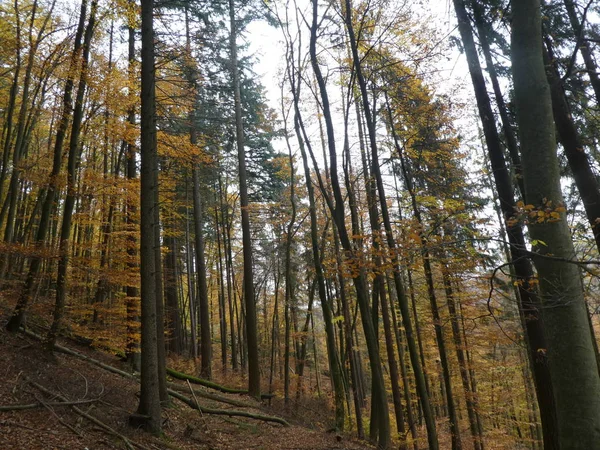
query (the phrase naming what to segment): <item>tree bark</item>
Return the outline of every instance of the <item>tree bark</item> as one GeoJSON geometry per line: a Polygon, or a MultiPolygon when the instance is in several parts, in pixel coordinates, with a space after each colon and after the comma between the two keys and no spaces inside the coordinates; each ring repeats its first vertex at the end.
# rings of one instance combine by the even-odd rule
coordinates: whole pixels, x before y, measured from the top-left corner
{"type": "MultiPolygon", "coordinates": [[[[200,346],[201,368],[200,372],[202,377],[209,379],[211,378],[211,372],[212,350],[210,324],[210,313],[206,278],[207,276],[204,247],[203,216],[200,189],[201,191],[199,168],[194,166],[193,174],[194,227],[197,283],[197,295],[200,319],[200,346]]],[[[194,132],[192,140],[194,144],[196,143],[195,134],[194,132]]]]}
{"type": "MultiPolygon", "coordinates": [[[[547,450],[559,448],[556,432],[556,409],[552,392],[552,380],[545,351],[547,347],[544,322],[540,310],[542,304],[535,287],[536,283],[532,267],[527,257],[522,225],[515,220],[511,220],[516,213],[516,206],[512,187],[495,125],[494,117],[478,57],[468,17],[463,0],[454,0],[460,34],[464,45],[486,143],[510,246],[511,257],[519,290],[519,298],[529,352],[529,359],[535,381],[537,398],[540,408],[542,425],[544,433],[544,444],[547,450]]],[[[532,200],[526,195],[529,202],[532,200]]]]}
{"type": "MultiPolygon", "coordinates": [[[[556,400],[558,436],[561,449],[593,449],[600,441],[600,377],[598,373],[589,327],[578,267],[572,264],[557,262],[553,258],[571,259],[575,254],[565,214],[561,212],[558,220],[530,223],[529,228],[532,239],[544,242],[545,246],[535,245],[536,252],[541,256],[534,256],[544,308],[544,320],[547,326],[548,345],[547,350],[549,367],[552,375],[554,396],[556,400]]],[[[563,203],[552,115],[552,104],[544,67],[541,30],[541,14],[539,0],[524,0],[513,3],[512,49],[511,53],[516,107],[523,160],[526,194],[529,202],[540,208],[545,208],[550,204],[555,208],[563,203]]]]}
{"type": "Polygon", "coordinates": [[[491,81],[498,110],[501,120],[506,147],[509,153],[514,173],[515,181],[518,187],[522,199],[526,203],[524,185],[522,177],[522,168],[516,136],[508,113],[508,109],[504,99],[493,60],[487,34],[484,25],[484,20],[480,5],[477,0],[471,0],[471,4],[474,12],[474,17],[481,47],[486,63],[486,67],[491,81]]]}
{"type": "Polygon", "coordinates": [[[155,221],[154,208],[158,208],[155,193],[157,189],[155,171],[157,167],[156,148],[155,82],[153,13],[154,7],[154,0],[142,0],[141,7],[142,30],[141,107],[140,123],[141,127],[141,193],[141,217],[140,230],[141,234],[140,251],[141,297],[141,385],[140,402],[136,413],[150,417],[146,427],[154,434],[158,435],[161,431],[161,406],[160,401],[157,326],[156,294],[155,221]]]}

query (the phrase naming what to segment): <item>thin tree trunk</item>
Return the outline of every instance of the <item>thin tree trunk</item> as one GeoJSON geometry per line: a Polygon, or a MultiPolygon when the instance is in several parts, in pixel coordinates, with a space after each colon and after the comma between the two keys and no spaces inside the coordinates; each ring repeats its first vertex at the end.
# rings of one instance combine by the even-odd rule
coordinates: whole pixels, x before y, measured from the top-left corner
{"type": "MultiPolygon", "coordinates": [[[[345,24],[348,32],[355,72],[360,90],[367,127],[371,151],[371,164],[376,184],[387,243],[390,253],[396,291],[403,318],[403,323],[406,331],[413,368],[422,403],[427,429],[428,441],[431,450],[437,450],[439,446],[437,438],[436,426],[432,416],[428,395],[425,386],[422,368],[420,366],[412,333],[412,325],[409,318],[408,305],[399,268],[395,239],[393,235],[379,163],[376,137],[375,122],[371,112],[366,83],[362,72],[361,61],[358,52],[358,44],[354,32],[352,18],[352,9],[350,0],[345,0],[345,24]]],[[[381,411],[380,440],[380,446],[384,439],[389,439],[389,418],[385,406],[381,411]],[[386,432],[388,437],[384,438],[386,432]]],[[[381,380],[382,393],[383,397],[382,402],[386,403],[383,379],[381,380]]]]}
{"type": "MultiPolygon", "coordinates": [[[[356,256],[345,225],[344,202],[341,191],[337,169],[337,157],[335,145],[335,138],[327,90],[317,59],[316,48],[318,25],[318,3],[313,0],[313,14],[311,28],[310,50],[311,62],[318,84],[326,127],[330,163],[329,168],[331,176],[331,185],[335,203],[331,199],[323,187],[321,189],[324,196],[327,200],[329,209],[332,213],[335,224],[338,230],[341,243],[347,258],[352,261],[356,256]]],[[[365,270],[361,268],[357,276],[353,278],[369,355],[372,376],[377,379],[381,389],[375,394],[381,397],[379,402],[381,406],[378,445],[384,449],[390,446],[390,438],[389,417],[387,401],[385,394],[381,361],[367,295],[367,287],[365,270]]],[[[314,161],[314,154],[310,156],[314,161]]]]}
{"type": "MultiPolygon", "coordinates": [[[[590,48],[590,41],[586,39],[583,26],[579,19],[578,15],[575,8],[575,2],[572,0],[564,0],[564,4],[573,30],[574,36],[577,42],[578,48],[584,62],[596,99],[596,104],[600,104],[600,77],[598,73],[598,69],[590,48]]],[[[586,8],[586,12],[591,4],[590,2],[586,8]]]]}
{"type": "Polygon", "coordinates": [[[472,391],[468,367],[464,349],[465,345],[462,341],[456,306],[452,284],[449,272],[447,267],[443,264],[442,269],[443,280],[454,342],[465,397],[470,428],[471,433],[475,450],[483,450],[483,436],[480,435],[478,427],[478,405],[476,393],[472,391]]]}
{"type": "Polygon", "coordinates": [[[547,68],[546,72],[552,101],[552,109],[559,141],[562,145],[578,190],[596,243],[596,247],[600,252],[600,187],[588,159],[583,142],[574,122],[566,95],[558,71],[550,38],[546,35],[544,39],[546,48],[544,52],[545,63],[547,68]]]}
{"type": "MultiPolygon", "coordinates": [[[[455,406],[448,358],[442,324],[438,306],[431,264],[431,256],[428,247],[428,241],[425,233],[423,221],[412,182],[412,176],[408,168],[392,124],[392,132],[397,153],[400,159],[402,169],[407,189],[410,196],[414,216],[417,221],[419,228],[418,232],[421,243],[421,252],[423,263],[423,267],[434,325],[443,378],[443,382],[441,386],[442,395],[445,397],[450,421],[450,430],[452,441],[452,448],[456,450],[462,447],[460,439],[459,424],[457,414],[457,409],[455,406]]],[[[392,122],[391,110],[388,103],[388,113],[392,122]]]]}
{"type": "MultiPolygon", "coordinates": [[[[287,116],[284,110],[284,130],[286,130],[286,142],[288,149],[288,156],[290,168],[290,193],[291,215],[286,229],[285,252],[285,297],[284,301],[285,309],[285,352],[284,357],[285,361],[284,374],[284,401],[287,406],[289,403],[289,395],[290,379],[289,375],[290,329],[289,316],[290,308],[294,308],[295,304],[294,291],[294,284],[291,261],[292,251],[293,230],[296,218],[295,178],[294,163],[291,146],[287,132],[287,116]]],[[[296,351],[296,358],[299,356],[296,351]]]]}
{"type": "Polygon", "coordinates": [[[58,335],[65,307],[67,285],[66,280],[69,258],[69,247],[72,217],[76,199],[77,170],[82,148],[80,141],[81,126],[83,118],[83,104],[85,92],[87,85],[88,65],[91,41],[95,26],[97,7],[97,0],[92,0],[89,20],[84,35],[83,50],[80,77],[75,103],[69,146],[67,169],[67,195],[64,202],[63,219],[60,235],[58,270],[56,282],[56,297],[52,323],[46,339],[46,349],[52,351],[58,335]]]}
{"type": "Polygon", "coordinates": [[[248,209],[249,205],[246,168],[246,158],[244,146],[244,132],[242,118],[240,83],[237,56],[237,29],[234,5],[234,0],[229,0],[230,35],[229,39],[233,90],[234,94],[236,129],[236,141],[238,154],[240,199],[241,211],[244,270],[244,294],[246,314],[245,321],[248,358],[249,394],[260,400],[260,367],[259,362],[256,311],[254,296],[253,270],[252,263],[252,246],[249,213],[248,209]]]}
{"type": "Polygon", "coordinates": [[[160,159],[157,153],[156,134],[154,134],[154,138],[155,142],[154,147],[155,150],[154,155],[155,160],[154,167],[154,184],[156,188],[153,193],[154,195],[154,206],[153,210],[154,218],[154,244],[155,274],[154,278],[156,293],[156,314],[158,369],[160,400],[163,405],[168,405],[170,402],[166,384],[166,341],[165,332],[164,277],[161,239],[160,188],[159,180],[160,164],[160,159]]]}
{"type": "MultiPolygon", "coordinates": [[[[140,357],[139,330],[139,289],[130,281],[126,289],[127,331],[126,358],[134,370],[140,370],[140,357]]],[[[128,257],[127,266],[128,271],[139,270],[137,262],[137,240],[135,231],[137,227],[135,219],[137,207],[136,203],[132,198],[132,193],[128,192],[126,204],[126,219],[128,235],[127,240],[127,253],[128,257]]],[[[128,73],[129,81],[133,84],[135,77],[135,28],[128,23],[128,73]]],[[[135,144],[131,141],[127,142],[127,168],[128,188],[132,185],[136,175],[136,165],[135,144]]],[[[130,107],[127,118],[128,126],[135,127],[135,112],[134,99],[130,98],[130,107]]],[[[133,7],[133,0],[129,0],[128,7],[133,7]]]]}
{"type": "MultiPolygon", "coordinates": [[[[0,201],[2,201],[4,187],[11,153],[10,151],[12,142],[13,124],[17,99],[20,86],[21,60],[21,48],[22,44],[21,37],[20,4],[18,0],[14,0],[14,9],[16,21],[15,32],[16,41],[15,50],[16,54],[15,59],[15,69],[9,93],[8,105],[4,114],[5,120],[3,126],[3,152],[2,167],[0,171],[0,201]]],[[[4,221],[5,207],[0,215],[0,227],[4,221]]],[[[9,191],[6,200],[8,202],[10,193],[9,191]]],[[[75,46],[77,48],[77,38],[75,46]]],[[[80,29],[83,30],[83,24],[80,29]]]]}
{"type": "MultiPolygon", "coordinates": [[[[401,325],[398,320],[395,311],[395,307],[390,307],[396,342],[396,345],[398,349],[398,361],[400,368],[400,374],[402,379],[403,389],[406,405],[406,414],[408,426],[412,437],[414,450],[418,450],[418,434],[412,406],[412,398],[409,379],[406,368],[405,361],[404,347],[402,342],[400,329],[401,325]]],[[[390,299],[393,298],[392,287],[389,277],[386,277],[386,283],[390,299]]]]}
{"type": "Polygon", "coordinates": [[[165,238],[167,250],[165,257],[165,266],[164,270],[165,274],[165,293],[166,327],[167,339],[166,343],[167,347],[170,351],[179,355],[183,354],[183,331],[181,325],[181,317],[178,298],[177,285],[178,244],[175,236],[169,236],[165,238]]]}
{"type": "Polygon", "coordinates": [[[326,334],[326,340],[329,363],[334,389],[334,394],[336,410],[336,428],[343,431],[345,415],[344,406],[344,389],[341,370],[337,348],[335,341],[335,332],[333,324],[333,315],[330,304],[327,299],[324,270],[321,261],[321,254],[318,243],[318,223],[316,213],[316,205],[314,195],[314,189],[311,180],[306,151],[304,144],[311,145],[304,141],[301,135],[301,123],[298,101],[298,94],[295,98],[296,105],[295,128],[301,152],[309,200],[309,211],[311,223],[311,243],[317,281],[317,289],[322,308],[326,334]]]}
{"type": "Polygon", "coordinates": [[[236,304],[235,287],[235,276],[233,272],[233,264],[231,244],[231,225],[232,217],[228,212],[228,207],[227,203],[223,203],[223,196],[226,195],[223,189],[221,175],[218,176],[219,188],[220,208],[224,223],[223,230],[223,240],[225,248],[227,287],[227,293],[230,322],[231,346],[231,358],[233,371],[236,371],[238,367],[238,350],[236,336],[236,327],[237,323],[235,319],[236,304]]]}
{"type": "MultiPolygon", "coordinates": [[[[63,154],[63,146],[72,111],[72,95],[75,69],[78,62],[85,25],[87,5],[87,0],[82,0],[79,22],[75,37],[74,47],[71,54],[69,76],[65,83],[61,118],[57,127],[53,156],[53,165],[49,180],[49,185],[46,191],[39,224],[36,236],[36,245],[38,252],[43,250],[48,232],[51,228],[51,218],[58,189],[58,179],[61,169],[63,154]]],[[[33,295],[36,282],[43,261],[42,256],[38,255],[33,257],[27,274],[26,279],[13,313],[6,326],[7,331],[16,332],[22,324],[24,319],[26,310],[33,295]]]]}
{"type": "MultiPolygon", "coordinates": [[[[193,173],[194,224],[196,265],[197,283],[197,295],[200,319],[200,346],[201,368],[200,373],[202,378],[211,379],[211,372],[212,350],[210,324],[208,294],[206,278],[207,276],[204,247],[203,218],[202,205],[200,195],[201,186],[200,181],[199,168],[194,166],[193,173]]],[[[191,139],[195,145],[196,143],[195,132],[192,130],[191,139]]]]}
{"type": "Polygon", "coordinates": [[[522,199],[526,203],[521,163],[517,141],[515,132],[512,126],[507,107],[503,97],[495,66],[493,61],[487,33],[484,26],[484,20],[480,5],[477,0],[471,0],[471,4],[474,12],[474,16],[481,47],[486,63],[487,69],[493,89],[496,102],[501,120],[503,132],[514,172],[515,180],[518,187],[522,199]]]}
{"type": "Polygon", "coordinates": [[[224,373],[227,373],[227,323],[226,316],[225,293],[225,287],[223,263],[223,253],[222,249],[220,223],[219,219],[218,208],[215,208],[215,222],[217,242],[217,269],[219,272],[218,278],[219,284],[219,309],[220,331],[221,353],[221,362],[224,373]]]}

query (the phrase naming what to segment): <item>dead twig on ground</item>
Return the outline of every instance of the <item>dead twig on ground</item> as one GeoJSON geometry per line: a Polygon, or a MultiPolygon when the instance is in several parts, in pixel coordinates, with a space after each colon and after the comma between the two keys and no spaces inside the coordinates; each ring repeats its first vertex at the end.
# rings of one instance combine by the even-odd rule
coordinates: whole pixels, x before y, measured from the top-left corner
{"type": "Polygon", "coordinates": [[[89,399],[87,400],[83,400],[60,402],[41,402],[26,404],[0,405],[0,412],[16,411],[21,410],[26,410],[46,407],[47,406],[53,407],[58,406],[68,406],[86,404],[95,402],[100,399],[89,399]]]}
{"type": "MultiPolygon", "coordinates": [[[[71,407],[76,413],[85,418],[110,434],[121,439],[129,450],[133,450],[136,447],[142,450],[147,450],[147,448],[138,443],[131,441],[126,437],[103,422],[87,413],[76,406],[72,405],[71,407]]],[[[64,397],[51,391],[35,381],[27,379],[27,382],[39,390],[47,395],[58,399],[64,402],[67,401],[64,397]]]]}
{"type": "Polygon", "coordinates": [[[41,399],[36,397],[36,398],[55,418],[64,426],[71,431],[80,438],[83,437],[82,433],[74,427],[68,423],[54,411],[55,410],[41,399]]]}

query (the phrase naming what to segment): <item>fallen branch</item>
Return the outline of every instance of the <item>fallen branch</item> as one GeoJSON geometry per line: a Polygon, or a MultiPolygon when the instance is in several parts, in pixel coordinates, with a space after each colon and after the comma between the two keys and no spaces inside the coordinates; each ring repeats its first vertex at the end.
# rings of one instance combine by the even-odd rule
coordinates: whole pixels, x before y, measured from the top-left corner
{"type": "Polygon", "coordinates": [[[198,410],[204,414],[221,415],[232,417],[244,417],[262,421],[278,423],[285,426],[289,426],[289,423],[285,419],[274,416],[270,416],[261,414],[256,414],[245,411],[237,410],[225,410],[202,407],[198,405],[191,399],[176,391],[169,390],[169,394],[186,404],[192,408],[198,410]]]}
{"type": "Polygon", "coordinates": [[[12,426],[21,428],[33,431],[35,431],[38,429],[19,423],[10,421],[2,420],[0,422],[0,426],[12,426]]]}
{"type": "MultiPolygon", "coordinates": [[[[206,387],[215,390],[225,393],[236,394],[241,394],[248,395],[248,390],[232,388],[227,387],[213,382],[208,380],[203,379],[190,375],[182,373],[170,368],[167,368],[167,374],[179,380],[186,381],[206,387]]],[[[262,394],[260,398],[267,399],[274,397],[274,394],[262,394]]]]}
{"type": "MultiPolygon", "coordinates": [[[[134,446],[143,450],[148,450],[143,446],[133,441],[131,441],[126,437],[98,419],[85,412],[76,406],[72,405],[71,408],[78,414],[101,428],[110,434],[121,439],[129,450],[133,450],[134,446]]],[[[68,401],[64,397],[51,391],[40,384],[29,379],[26,379],[27,382],[45,394],[54,397],[64,402],[68,401]]]]}
{"type": "Polygon", "coordinates": [[[218,384],[208,380],[203,379],[179,372],[171,368],[167,368],[167,374],[179,380],[186,381],[219,391],[224,393],[237,394],[248,394],[247,390],[231,388],[224,386],[218,384]]]}
{"type": "Polygon", "coordinates": [[[189,381],[187,381],[187,385],[192,395],[195,404],[199,412],[204,424],[205,429],[208,433],[208,424],[203,414],[202,409],[199,404],[198,400],[191,385],[189,381]]]}
{"type": "MultiPolygon", "coordinates": [[[[70,355],[91,363],[106,370],[130,379],[137,379],[134,375],[109,365],[105,364],[100,361],[78,352],[62,346],[58,344],[54,344],[54,349],[62,353],[70,355]]],[[[41,341],[43,338],[35,333],[28,330],[23,329],[22,332],[26,335],[33,338],[41,341]]]]}
{"type": "Polygon", "coordinates": [[[0,406],[0,412],[4,412],[13,411],[34,409],[39,408],[43,408],[47,406],[53,407],[58,406],[68,406],[84,404],[91,403],[97,401],[97,399],[92,399],[88,400],[71,401],[61,402],[50,402],[40,403],[42,402],[28,404],[24,404],[4,405],[0,406]]]}
{"type": "MultiPolygon", "coordinates": [[[[227,404],[234,406],[245,408],[254,408],[257,406],[238,400],[232,399],[214,394],[194,389],[193,392],[196,396],[207,399],[227,404]]],[[[170,389],[178,391],[187,391],[186,386],[175,383],[169,382],[168,381],[167,385],[170,389]]]]}
{"type": "Polygon", "coordinates": [[[56,413],[52,407],[38,398],[38,400],[62,425],[71,431],[76,435],[79,437],[83,436],[81,432],[74,427],[68,423],[61,417],[56,413]]]}
{"type": "MultiPolygon", "coordinates": [[[[278,417],[260,414],[254,414],[249,412],[236,410],[222,410],[211,408],[201,407],[202,412],[208,414],[246,417],[263,421],[279,423],[285,426],[289,426],[289,423],[283,419],[278,417]]],[[[133,380],[137,381],[137,377],[132,374],[103,363],[93,358],[55,343],[54,348],[58,351],[86,361],[111,372],[133,380]]],[[[233,401],[229,399],[195,390],[195,394],[205,398],[226,403],[232,404],[239,407],[251,407],[251,405],[233,401]]],[[[173,389],[169,388],[167,393],[171,396],[178,399],[194,409],[198,409],[193,401],[187,397],[173,389]]],[[[22,330],[24,334],[38,340],[42,340],[42,337],[28,330],[22,330]]],[[[181,374],[183,377],[188,375],[181,374]]],[[[211,383],[217,386],[217,383],[211,383]]],[[[190,382],[195,382],[191,379],[190,382]]]]}

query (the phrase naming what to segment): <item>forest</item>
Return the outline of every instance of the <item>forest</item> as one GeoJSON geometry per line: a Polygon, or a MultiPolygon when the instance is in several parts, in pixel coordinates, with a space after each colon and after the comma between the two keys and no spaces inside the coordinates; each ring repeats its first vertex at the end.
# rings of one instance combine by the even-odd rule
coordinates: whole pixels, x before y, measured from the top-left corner
{"type": "MultiPolygon", "coordinates": [[[[117,432],[78,403],[31,375],[12,374],[38,392],[35,405],[12,405],[0,390],[0,415],[63,404],[123,442],[110,448],[149,448],[129,440],[127,427],[162,441],[151,448],[178,448],[164,440],[175,426],[174,399],[202,415],[235,415],[284,427],[319,414],[319,428],[364,448],[481,450],[488,449],[600,450],[600,299],[600,73],[596,61],[600,37],[600,4],[591,0],[303,0],[0,0],[0,355],[18,334],[43,355],[67,354],[117,374],[136,387],[136,404],[121,412],[125,425],[117,432]],[[270,41],[256,37],[256,29],[269,30],[270,41]],[[276,78],[258,73],[267,62],[276,78]],[[85,348],[89,357],[68,348],[70,344],[85,348]],[[226,403],[243,409],[223,410],[226,403]]],[[[75,435],[82,430],[61,420],[75,435]]]]}

